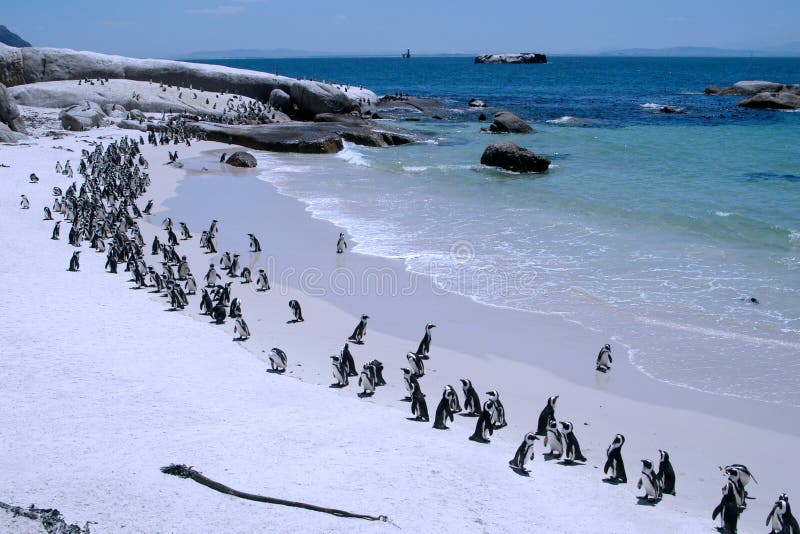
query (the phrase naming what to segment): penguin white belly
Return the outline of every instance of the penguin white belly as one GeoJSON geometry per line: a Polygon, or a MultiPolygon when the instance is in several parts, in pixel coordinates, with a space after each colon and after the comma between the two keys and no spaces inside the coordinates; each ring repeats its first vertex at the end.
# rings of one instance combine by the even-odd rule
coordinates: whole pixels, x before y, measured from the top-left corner
{"type": "Polygon", "coordinates": [[[655,499],[657,496],[658,490],[656,486],[651,482],[650,478],[643,476],[641,479],[642,488],[645,492],[645,495],[649,498],[655,499]]]}

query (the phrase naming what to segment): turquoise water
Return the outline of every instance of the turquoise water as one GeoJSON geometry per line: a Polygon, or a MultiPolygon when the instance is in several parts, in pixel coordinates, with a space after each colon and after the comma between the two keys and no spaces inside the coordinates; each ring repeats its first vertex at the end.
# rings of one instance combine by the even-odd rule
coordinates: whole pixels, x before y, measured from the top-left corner
{"type": "Polygon", "coordinates": [[[314,215],[347,227],[358,243],[357,252],[404,259],[409,270],[431,275],[441,288],[471,296],[483,304],[556,314],[606,333],[643,372],[660,380],[713,393],[800,406],[800,391],[795,380],[800,361],[800,113],[746,111],[735,106],[736,100],[695,94],[707,84],[757,78],[795,82],[800,61],[791,59],[692,60],[567,58],[544,66],[474,66],[467,60],[450,58],[414,66],[391,59],[353,60],[336,75],[336,60],[280,60],[279,72],[300,76],[292,67],[318,77],[361,83],[369,87],[442,97],[462,107],[468,94],[512,110],[534,123],[536,133],[512,136],[512,140],[554,160],[550,172],[540,176],[518,176],[478,166],[483,147],[498,138],[479,132],[479,124],[455,113],[451,120],[399,124],[432,135],[438,143],[383,149],[350,146],[335,158],[290,156],[262,175],[283,192],[306,202],[314,215]],[[596,120],[592,127],[563,127],[545,121],[568,115],[596,120]],[[690,111],[685,115],[650,114],[646,103],[679,105],[690,111]],[[500,79],[489,91],[492,75],[500,79]],[[363,65],[363,82],[356,66],[363,65]]]}

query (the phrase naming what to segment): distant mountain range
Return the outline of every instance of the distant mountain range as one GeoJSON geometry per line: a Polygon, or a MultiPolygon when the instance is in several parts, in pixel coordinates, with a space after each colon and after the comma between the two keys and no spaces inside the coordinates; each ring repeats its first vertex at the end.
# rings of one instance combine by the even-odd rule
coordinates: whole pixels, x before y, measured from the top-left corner
{"type": "Polygon", "coordinates": [[[31,47],[32,45],[13,32],[9,30],[6,26],[0,24],[0,42],[10,46],[17,47],[31,47]]]}
{"type": "Polygon", "coordinates": [[[633,48],[598,52],[596,55],[607,56],[646,57],[770,57],[791,57],[800,56],[800,41],[777,46],[752,49],[730,49],[710,47],[695,47],[689,46],[654,49],[650,48],[633,48]]]}

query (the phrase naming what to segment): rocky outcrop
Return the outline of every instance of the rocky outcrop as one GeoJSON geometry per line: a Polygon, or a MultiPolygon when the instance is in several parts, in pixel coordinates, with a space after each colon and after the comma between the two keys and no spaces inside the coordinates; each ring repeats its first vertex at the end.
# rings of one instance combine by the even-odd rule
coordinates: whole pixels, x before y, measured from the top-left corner
{"type": "Polygon", "coordinates": [[[27,137],[26,135],[12,130],[4,123],[0,123],[0,143],[15,143],[27,137]]]}
{"type": "Polygon", "coordinates": [[[475,98],[471,98],[468,103],[469,107],[476,107],[480,108],[487,107],[486,103],[483,101],[479,99],[475,98]]]}
{"type": "Polygon", "coordinates": [[[59,117],[62,127],[67,130],[76,131],[84,131],[100,125],[107,116],[100,107],[100,106],[93,102],[85,101],[84,102],[70,106],[60,112],[59,117]]]}
{"type": "Polygon", "coordinates": [[[284,113],[288,114],[293,111],[291,100],[291,97],[287,93],[280,89],[273,89],[269,96],[269,103],[272,108],[279,110],[284,113]]]}
{"type": "Polygon", "coordinates": [[[11,130],[22,133],[27,133],[24,122],[21,116],[17,105],[13,99],[9,94],[6,88],[3,84],[0,84],[0,123],[6,124],[11,130]]]}
{"type": "Polygon", "coordinates": [[[489,145],[483,153],[481,158],[480,163],[484,165],[496,167],[511,171],[523,173],[537,173],[544,172],[549,168],[550,160],[544,157],[538,156],[529,150],[519,146],[512,142],[500,142],[489,145]]]}
{"type": "Polygon", "coordinates": [[[755,109],[766,109],[789,110],[800,109],[800,95],[787,91],[779,92],[762,92],[748,98],[738,103],[738,106],[755,109]]]}
{"type": "Polygon", "coordinates": [[[23,62],[21,50],[18,48],[8,46],[0,43],[0,82],[6,86],[9,87],[25,83],[23,76],[23,62]]]}
{"type": "Polygon", "coordinates": [[[742,107],[757,109],[776,109],[780,110],[791,109],[800,109],[800,84],[787,84],[765,81],[741,81],[730,86],[721,88],[715,85],[707,86],[704,92],[709,95],[724,96],[746,96],[747,98],[737,104],[742,107]]]}
{"type": "Polygon", "coordinates": [[[257,161],[255,157],[251,154],[247,152],[243,151],[238,151],[229,156],[225,162],[229,165],[237,167],[246,168],[253,168],[257,166],[257,161]]]}
{"type": "Polygon", "coordinates": [[[547,63],[547,58],[545,54],[533,53],[520,53],[516,54],[489,54],[476,56],[473,63],[488,64],[542,64],[547,63]]]}
{"type": "Polygon", "coordinates": [[[532,127],[513,113],[506,111],[500,111],[495,114],[493,122],[489,127],[489,131],[492,133],[528,133],[533,131],[532,127]]]}
{"type": "Polygon", "coordinates": [[[277,88],[288,94],[301,116],[312,117],[319,113],[340,113],[372,107],[377,101],[376,95],[369,90],[307,80],[299,80],[273,74],[227,67],[167,60],[141,59],[62,49],[36,47],[15,49],[21,56],[21,62],[17,61],[10,67],[6,65],[5,56],[12,53],[2,49],[8,47],[0,44],[0,57],[4,66],[0,69],[1,82],[9,86],[25,83],[33,83],[58,80],[72,80],[100,78],[139,80],[216,92],[226,92],[266,101],[273,90],[277,88]]]}
{"type": "Polygon", "coordinates": [[[782,90],[786,84],[766,81],[741,81],[729,86],[721,88],[715,85],[707,86],[704,93],[721,96],[752,96],[761,92],[777,92],[782,90]]]}

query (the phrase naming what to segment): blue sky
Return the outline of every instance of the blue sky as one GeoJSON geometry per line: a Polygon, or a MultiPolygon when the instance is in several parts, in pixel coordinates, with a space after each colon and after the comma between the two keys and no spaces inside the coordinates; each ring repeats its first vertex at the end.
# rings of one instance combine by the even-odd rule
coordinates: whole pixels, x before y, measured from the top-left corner
{"type": "Polygon", "coordinates": [[[1,22],[36,46],[54,46],[146,57],[174,57],[191,51],[242,48],[287,48],[327,52],[394,53],[409,47],[417,53],[455,53],[537,51],[548,53],[586,52],[631,47],[657,48],[683,45],[752,49],[800,40],[800,0],[764,0],[760,2],[733,0],[679,0],[652,2],[645,0],[452,1],[386,0],[369,1],[263,0],[75,0],[2,0],[1,22]]]}

